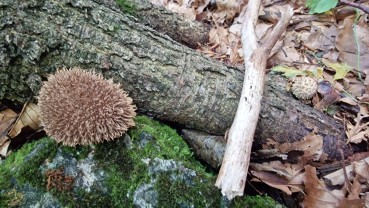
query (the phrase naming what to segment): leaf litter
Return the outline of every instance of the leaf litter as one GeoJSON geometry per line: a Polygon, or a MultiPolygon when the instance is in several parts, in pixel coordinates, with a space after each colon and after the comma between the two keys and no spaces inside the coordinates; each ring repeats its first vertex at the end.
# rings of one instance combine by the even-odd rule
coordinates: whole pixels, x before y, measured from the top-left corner
{"type": "MultiPolygon", "coordinates": [[[[311,100],[310,105],[319,110],[327,113],[344,123],[347,137],[347,144],[367,144],[369,137],[369,75],[369,24],[369,16],[360,10],[344,5],[339,5],[334,9],[322,14],[310,15],[305,5],[305,1],[289,1],[294,7],[295,14],[287,31],[273,49],[268,61],[268,68],[272,68],[272,73],[281,73],[288,78],[293,78],[297,76],[309,76],[318,79],[318,92],[311,100]]],[[[279,158],[268,162],[251,164],[252,180],[262,182],[290,194],[296,191],[304,192],[305,196],[302,207],[363,207],[365,203],[369,208],[369,190],[367,186],[368,178],[363,177],[359,168],[364,166],[369,174],[368,160],[369,156],[359,152],[364,158],[351,160],[351,166],[356,166],[350,172],[350,176],[345,183],[350,185],[340,188],[328,186],[327,179],[319,179],[316,168],[310,165],[315,161],[325,165],[326,153],[322,152],[323,139],[312,132],[299,142],[280,144],[270,140],[268,145],[264,145],[262,149],[255,153],[256,157],[269,158],[279,158]],[[295,163],[288,162],[289,153],[299,151],[295,159],[295,163]],[[291,182],[296,177],[300,179],[291,182]]],[[[242,69],[243,65],[240,36],[241,32],[241,21],[238,16],[245,10],[245,4],[240,1],[219,1],[220,5],[216,9],[210,0],[196,0],[188,1],[168,0],[162,1],[150,0],[168,9],[191,17],[192,20],[200,20],[213,26],[209,34],[209,44],[199,46],[198,51],[224,63],[242,69]],[[234,2],[228,5],[223,2],[234,2]]],[[[256,33],[259,41],[262,41],[264,36],[269,33],[273,26],[278,20],[279,4],[287,1],[268,0],[263,2],[263,7],[259,13],[259,21],[256,27],[256,33]]],[[[327,2],[321,1],[319,6],[313,1],[308,1],[311,11],[319,13],[318,9],[334,7],[338,1],[327,2]]],[[[341,182],[343,175],[343,166],[339,174],[341,182]]],[[[365,6],[369,4],[364,2],[365,6]]]]}
{"type": "Polygon", "coordinates": [[[12,110],[8,108],[0,112],[0,155],[4,157],[8,156],[11,152],[12,146],[18,146],[24,143],[34,135],[34,133],[39,131],[41,127],[41,122],[39,116],[39,111],[38,106],[32,103],[27,102],[24,106],[22,110],[19,114],[16,113],[12,110]]]}

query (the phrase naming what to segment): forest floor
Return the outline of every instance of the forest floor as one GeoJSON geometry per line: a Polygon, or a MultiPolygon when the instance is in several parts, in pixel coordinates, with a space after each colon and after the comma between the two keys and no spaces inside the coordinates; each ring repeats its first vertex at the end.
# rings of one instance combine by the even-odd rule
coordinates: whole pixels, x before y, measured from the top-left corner
{"type": "MultiPolygon", "coordinates": [[[[328,161],[326,155],[322,150],[323,138],[313,131],[298,142],[281,144],[272,140],[262,148],[266,150],[275,149],[280,156],[266,162],[251,165],[250,180],[260,182],[283,192],[288,196],[294,196],[298,193],[303,193],[302,203],[304,207],[324,207],[328,206],[337,207],[358,207],[369,206],[369,147],[368,143],[369,129],[369,14],[361,10],[342,4],[327,12],[320,14],[311,14],[303,1],[289,1],[294,9],[294,15],[287,30],[274,47],[268,59],[267,67],[269,72],[281,73],[290,80],[290,84],[286,88],[304,103],[333,117],[344,124],[347,138],[345,145],[349,145],[352,149],[354,154],[339,161],[328,161]],[[293,162],[288,162],[284,159],[293,151],[301,151],[295,157],[293,162]],[[329,166],[333,167],[331,171],[325,172],[318,171],[329,166]],[[308,95],[300,96],[299,92],[308,92],[308,95]]],[[[202,53],[226,64],[243,70],[243,59],[241,37],[241,17],[247,4],[234,2],[230,4],[221,2],[216,5],[210,0],[151,0],[151,3],[164,7],[171,11],[178,13],[193,21],[199,21],[211,26],[208,44],[198,44],[197,50],[202,53]]],[[[7,156],[10,141],[5,139],[5,134],[12,138],[20,134],[28,134],[24,128],[31,129],[38,129],[41,121],[35,119],[38,113],[37,106],[29,103],[25,105],[22,111],[18,114],[10,109],[0,109],[0,155],[7,156]],[[10,127],[16,121],[16,125],[10,127]]],[[[280,8],[286,1],[276,0],[265,0],[263,4],[256,29],[257,38],[261,43],[264,37],[272,30],[274,25],[278,20],[280,8]]],[[[361,3],[365,7],[369,7],[369,3],[361,3]]],[[[263,193],[254,186],[256,192],[263,193]]],[[[337,144],[338,149],[342,144],[337,144]]],[[[33,135],[40,133],[36,131],[33,135]]]]}
{"type": "MultiPolygon", "coordinates": [[[[364,11],[368,10],[369,3],[356,2],[363,10],[358,9],[341,3],[329,11],[319,14],[312,14],[306,6],[305,1],[289,1],[294,9],[294,15],[285,33],[272,50],[267,65],[268,71],[280,72],[290,80],[290,85],[286,86],[298,98],[303,98],[302,102],[330,115],[344,124],[347,138],[345,145],[349,145],[353,150],[354,154],[348,158],[342,157],[342,161],[326,161],[325,153],[321,151],[322,139],[313,132],[305,137],[301,142],[280,144],[271,140],[269,145],[265,145],[265,149],[278,149],[280,153],[289,149],[302,150],[304,156],[295,158],[297,162],[291,163],[279,160],[264,162],[251,169],[252,181],[259,181],[278,189],[290,195],[296,192],[304,192],[304,198],[303,203],[305,207],[326,206],[330,205],[344,207],[350,204],[360,207],[369,205],[369,189],[368,182],[369,154],[368,149],[369,127],[369,35],[369,14],[364,11]],[[329,174],[317,173],[316,168],[328,165],[335,165],[337,170],[329,174]],[[301,97],[296,89],[309,94],[301,97]]],[[[208,43],[198,46],[197,50],[215,59],[243,70],[243,59],[241,37],[241,17],[247,5],[241,1],[219,1],[203,0],[150,0],[154,4],[163,6],[169,10],[180,14],[193,21],[201,21],[211,26],[208,43]]],[[[273,26],[278,20],[280,8],[287,1],[273,0],[264,1],[259,13],[259,20],[256,26],[256,34],[260,42],[272,30],[273,26]]]]}

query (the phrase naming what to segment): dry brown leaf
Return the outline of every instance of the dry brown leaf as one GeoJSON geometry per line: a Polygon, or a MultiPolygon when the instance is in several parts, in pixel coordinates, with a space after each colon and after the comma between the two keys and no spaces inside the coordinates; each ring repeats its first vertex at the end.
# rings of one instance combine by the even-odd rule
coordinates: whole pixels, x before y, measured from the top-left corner
{"type": "Polygon", "coordinates": [[[309,166],[311,165],[306,165],[305,168],[305,176],[304,180],[306,195],[303,202],[303,206],[306,208],[318,208],[322,207],[327,208],[333,207],[338,207],[342,198],[343,200],[345,195],[342,190],[337,190],[329,191],[323,181],[319,180],[317,176],[315,167],[309,166]]]}
{"type": "Polygon", "coordinates": [[[268,66],[273,66],[279,64],[290,65],[295,62],[299,63],[303,62],[303,58],[299,52],[297,51],[295,47],[285,46],[281,48],[282,49],[275,53],[268,61],[268,66]]]}
{"type": "Polygon", "coordinates": [[[340,202],[339,208],[363,208],[365,205],[365,199],[350,199],[352,200],[346,199],[342,199],[340,202]]]}
{"type": "Polygon", "coordinates": [[[369,122],[368,122],[363,118],[368,118],[369,113],[367,107],[360,105],[359,104],[360,110],[360,112],[356,115],[358,116],[354,119],[355,123],[356,124],[353,124],[348,121],[346,123],[346,133],[348,140],[348,142],[355,143],[359,143],[364,140],[367,140],[369,137],[369,122]]]}
{"type": "MultiPolygon", "coordinates": [[[[369,167],[369,157],[368,157],[356,162],[353,162],[351,165],[345,166],[345,168],[347,175],[349,181],[353,181],[355,177],[355,173],[368,180],[369,180],[369,171],[368,173],[369,167]]],[[[340,169],[323,177],[328,183],[335,186],[338,185],[343,185],[345,181],[345,179],[343,169],[340,169]]]]}
{"type": "Polygon", "coordinates": [[[347,198],[350,201],[358,199],[360,199],[361,187],[361,185],[359,181],[358,177],[355,177],[348,195],[347,198]]]}
{"type": "Polygon", "coordinates": [[[5,157],[7,155],[8,149],[10,142],[9,138],[10,139],[7,135],[8,132],[11,128],[13,124],[17,117],[17,114],[13,111],[11,109],[7,109],[1,112],[0,113],[0,155],[5,157]]]}
{"type": "Polygon", "coordinates": [[[181,14],[187,19],[193,21],[197,18],[196,17],[197,14],[194,8],[189,7],[185,5],[180,5],[176,3],[172,2],[167,2],[169,3],[165,6],[166,8],[167,9],[175,13],[181,14]]]}
{"type": "Polygon", "coordinates": [[[252,181],[255,181],[262,182],[270,186],[281,190],[290,195],[294,192],[298,192],[302,191],[301,186],[298,185],[300,184],[293,184],[291,183],[286,179],[282,177],[277,175],[277,174],[265,171],[251,171],[252,175],[257,178],[253,178],[252,181]]]}
{"type": "MultiPolygon", "coordinates": [[[[353,28],[355,15],[352,16],[349,16],[344,19],[343,23],[336,39],[336,47],[340,53],[339,59],[343,62],[345,62],[357,70],[357,51],[354,33],[353,28]]],[[[357,33],[358,37],[357,38],[360,48],[360,63],[361,69],[358,69],[368,74],[369,72],[369,28],[367,24],[363,19],[357,24],[357,33]]]]}
{"type": "Polygon", "coordinates": [[[28,103],[23,107],[22,111],[19,115],[19,116],[15,124],[9,132],[8,135],[12,138],[16,137],[22,130],[22,128],[28,126],[32,129],[36,131],[41,127],[41,122],[39,116],[39,111],[38,106],[32,103],[28,103]]]}
{"type": "Polygon", "coordinates": [[[298,184],[302,184],[302,180],[300,181],[297,180],[293,178],[295,178],[302,173],[303,169],[302,165],[297,164],[283,163],[279,161],[271,161],[271,162],[259,164],[255,163],[251,163],[251,167],[256,171],[266,171],[273,172],[282,177],[290,181],[294,179],[297,185],[298,184]]]}
{"type": "Polygon", "coordinates": [[[346,92],[347,92],[352,96],[357,97],[361,97],[365,93],[365,89],[366,89],[364,85],[361,81],[357,80],[357,79],[356,75],[355,77],[351,76],[353,77],[348,77],[344,78],[344,85],[346,92]]]}
{"type": "Polygon", "coordinates": [[[369,180],[369,158],[366,158],[360,161],[352,163],[353,167],[353,171],[358,175],[361,177],[367,179],[365,180],[369,180]]]}
{"type": "Polygon", "coordinates": [[[7,140],[7,133],[11,128],[12,124],[13,124],[17,117],[17,115],[14,111],[10,109],[3,110],[5,111],[0,112],[0,145],[7,140]]]}
{"type": "Polygon", "coordinates": [[[279,146],[281,153],[286,153],[294,150],[301,151],[304,153],[303,157],[303,161],[313,160],[315,161],[319,160],[323,152],[323,138],[319,135],[317,135],[313,132],[305,136],[303,140],[295,142],[291,144],[289,143],[285,143],[279,146]]]}
{"type": "MultiPolygon", "coordinates": [[[[314,105],[314,109],[315,108],[319,110],[322,110],[335,103],[342,98],[335,88],[336,84],[334,87],[330,82],[326,81],[321,81],[320,83],[319,81],[318,90],[319,94],[323,97],[321,101],[314,105]]],[[[323,73],[323,76],[326,77],[326,73],[323,73]]]]}
{"type": "Polygon", "coordinates": [[[338,101],[342,102],[346,103],[346,104],[354,106],[357,105],[357,102],[351,98],[349,97],[345,97],[343,98],[342,98],[338,101]]]}
{"type": "MultiPolygon", "coordinates": [[[[353,180],[352,185],[348,186],[347,187],[347,183],[345,183],[348,193],[347,197],[340,200],[340,203],[338,207],[343,208],[359,208],[364,207],[365,200],[359,197],[362,191],[362,187],[361,184],[359,180],[360,176],[356,175],[356,176],[353,180]]],[[[367,181],[366,179],[365,182],[367,181]]]]}
{"type": "Polygon", "coordinates": [[[314,20],[311,24],[310,34],[304,39],[303,40],[306,47],[313,51],[319,50],[327,52],[330,50],[334,49],[335,38],[337,35],[338,30],[337,30],[336,26],[332,25],[327,25],[327,23],[315,22],[314,20]]]}
{"type": "Polygon", "coordinates": [[[11,141],[9,140],[7,140],[3,142],[0,146],[0,155],[4,157],[6,157],[8,155],[8,151],[11,141]]]}
{"type": "Polygon", "coordinates": [[[270,186],[281,190],[290,195],[294,192],[298,192],[302,191],[303,177],[304,179],[303,167],[297,164],[293,164],[287,163],[283,164],[279,161],[270,161],[272,162],[259,164],[255,163],[251,163],[250,166],[252,175],[257,178],[253,178],[253,181],[257,181],[262,182],[270,186]]]}
{"type": "MultiPolygon", "coordinates": [[[[323,177],[328,183],[335,186],[336,185],[343,185],[345,182],[344,172],[343,169],[340,169],[323,177]]],[[[345,167],[345,171],[346,171],[348,178],[348,180],[352,180],[354,177],[353,166],[351,165],[349,165],[345,167]]]]}

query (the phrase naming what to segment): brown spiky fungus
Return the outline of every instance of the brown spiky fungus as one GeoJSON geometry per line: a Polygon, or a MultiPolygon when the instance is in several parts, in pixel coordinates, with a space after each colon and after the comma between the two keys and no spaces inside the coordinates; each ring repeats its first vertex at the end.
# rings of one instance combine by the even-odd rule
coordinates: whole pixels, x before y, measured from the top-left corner
{"type": "Polygon", "coordinates": [[[68,69],[63,68],[54,74],[48,77],[48,81],[44,82],[38,97],[38,104],[40,108],[40,116],[46,133],[57,141],[69,146],[74,146],[78,144],[83,145],[98,143],[108,140],[109,141],[121,136],[125,132],[134,125],[133,119],[135,115],[136,106],[132,104],[132,100],[125,91],[121,88],[120,84],[116,84],[111,80],[104,79],[102,75],[76,68],[68,69]]]}
{"type": "Polygon", "coordinates": [[[303,76],[305,77],[297,77],[293,79],[292,89],[291,89],[293,94],[299,99],[303,99],[306,100],[312,98],[317,91],[318,87],[317,82],[314,78],[303,76]]]}

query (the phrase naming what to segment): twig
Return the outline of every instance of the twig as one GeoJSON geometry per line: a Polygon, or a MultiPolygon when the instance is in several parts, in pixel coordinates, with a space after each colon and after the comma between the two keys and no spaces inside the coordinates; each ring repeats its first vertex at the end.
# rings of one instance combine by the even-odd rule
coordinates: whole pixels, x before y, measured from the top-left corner
{"type": "Polygon", "coordinates": [[[360,9],[364,12],[368,14],[369,14],[369,7],[366,6],[362,3],[357,3],[346,0],[340,0],[340,3],[346,5],[354,7],[360,9]]]}
{"type": "Polygon", "coordinates": [[[359,71],[358,76],[359,76],[359,80],[363,83],[364,83],[364,79],[363,81],[361,74],[360,59],[360,52],[361,50],[358,38],[357,29],[357,24],[360,17],[359,11],[358,9],[354,9],[356,10],[356,16],[354,22],[353,29],[355,41],[356,46],[357,50],[357,57],[356,55],[357,61],[356,59],[357,65],[357,70],[359,71]]]}

